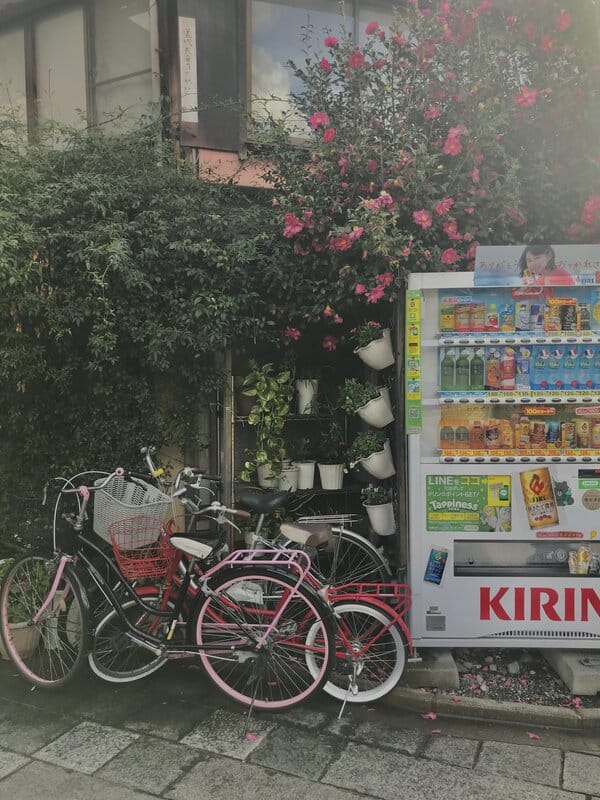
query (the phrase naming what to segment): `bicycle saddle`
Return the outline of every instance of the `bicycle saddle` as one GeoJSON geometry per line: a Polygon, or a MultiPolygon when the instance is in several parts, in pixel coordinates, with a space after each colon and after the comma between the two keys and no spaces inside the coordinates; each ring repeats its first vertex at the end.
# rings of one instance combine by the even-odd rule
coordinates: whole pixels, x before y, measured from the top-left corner
{"type": "Polygon", "coordinates": [[[194,539],[182,536],[171,536],[169,541],[174,548],[194,557],[202,559],[206,558],[212,551],[212,547],[209,545],[194,539]]]}
{"type": "Polygon", "coordinates": [[[290,494],[288,491],[278,491],[268,494],[246,494],[241,496],[238,501],[240,505],[258,514],[270,514],[285,504],[289,498],[290,494]]]}
{"type": "Polygon", "coordinates": [[[283,523],[280,528],[281,535],[294,542],[301,545],[311,547],[317,547],[324,544],[332,538],[332,529],[330,525],[322,523],[308,524],[303,525],[292,523],[283,523]]]}

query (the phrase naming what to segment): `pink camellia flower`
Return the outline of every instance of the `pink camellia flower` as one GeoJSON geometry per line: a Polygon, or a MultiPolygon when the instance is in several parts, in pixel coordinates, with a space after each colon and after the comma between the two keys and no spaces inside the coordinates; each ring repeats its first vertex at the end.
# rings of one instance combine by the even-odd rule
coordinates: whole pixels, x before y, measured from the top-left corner
{"type": "Polygon", "coordinates": [[[349,56],[347,62],[349,67],[353,69],[358,69],[363,67],[365,63],[365,58],[363,54],[360,50],[356,50],[349,56]]]}
{"type": "Polygon", "coordinates": [[[289,327],[285,327],[284,335],[288,338],[295,341],[299,340],[301,337],[301,333],[299,329],[287,326],[289,327]]]}
{"type": "Polygon", "coordinates": [[[367,199],[362,201],[362,205],[368,210],[372,212],[376,212],[380,210],[381,207],[378,199],[367,199]]]}
{"type": "Polygon", "coordinates": [[[328,128],[324,131],[323,136],[323,142],[328,143],[332,142],[335,138],[336,134],[336,132],[334,128],[328,128]]]}
{"type": "Polygon", "coordinates": [[[584,226],[574,223],[568,227],[567,233],[572,237],[577,237],[581,235],[584,231],[584,226]]]}
{"type": "Polygon", "coordinates": [[[388,63],[387,59],[383,58],[376,60],[372,65],[373,69],[377,70],[380,69],[388,63]]]}
{"type": "Polygon", "coordinates": [[[450,265],[455,263],[459,260],[460,256],[458,252],[453,248],[448,248],[443,251],[441,258],[441,263],[446,265],[450,265]]]}
{"type": "Polygon", "coordinates": [[[374,159],[368,159],[366,163],[367,170],[372,173],[376,172],[377,171],[379,167],[379,163],[374,159]]]}
{"type": "Polygon", "coordinates": [[[516,103],[522,107],[526,107],[534,105],[537,101],[538,92],[535,88],[525,87],[521,87],[521,92],[515,99],[516,103]]]}
{"type": "Polygon", "coordinates": [[[465,212],[471,215],[474,213],[474,207],[467,207],[463,210],[465,210],[465,212]]]}
{"type": "Polygon", "coordinates": [[[333,319],[333,323],[336,324],[342,324],[343,322],[343,318],[339,315],[337,313],[333,319]]]}
{"type": "Polygon", "coordinates": [[[297,235],[303,230],[305,226],[304,222],[297,217],[292,213],[289,212],[285,214],[284,221],[285,219],[284,225],[283,236],[286,238],[292,238],[297,235]]]}
{"type": "Polygon", "coordinates": [[[445,74],[446,79],[450,81],[455,81],[456,79],[456,75],[455,71],[451,70],[448,70],[445,74]]]}
{"type": "Polygon", "coordinates": [[[348,159],[342,157],[338,160],[338,164],[340,168],[340,176],[343,176],[342,177],[346,175],[349,164],[349,163],[348,159]]]}
{"type": "Polygon", "coordinates": [[[412,217],[414,222],[425,230],[431,227],[432,223],[432,214],[428,211],[424,209],[421,209],[413,212],[412,217]]]}
{"type": "Polygon", "coordinates": [[[352,230],[349,235],[351,242],[354,242],[361,238],[364,232],[364,228],[359,226],[355,226],[352,230]]]}
{"type": "Polygon", "coordinates": [[[343,252],[349,250],[352,244],[352,241],[347,233],[346,233],[336,237],[331,237],[329,241],[329,247],[330,251],[335,252],[343,252]]]}
{"type": "Polygon", "coordinates": [[[379,30],[379,26],[378,22],[374,21],[368,24],[365,29],[365,34],[368,35],[372,35],[378,32],[379,30]]]}
{"type": "Polygon", "coordinates": [[[302,257],[308,256],[310,251],[303,247],[299,242],[295,242],[294,245],[293,249],[295,254],[297,255],[304,256],[302,257]]]}
{"type": "Polygon", "coordinates": [[[593,225],[597,220],[600,210],[600,195],[591,195],[586,199],[581,216],[581,221],[586,225],[593,225]]]}
{"type": "Polygon", "coordinates": [[[313,212],[309,210],[303,211],[303,221],[306,228],[310,230],[314,228],[313,212]]]}
{"type": "Polygon", "coordinates": [[[381,207],[386,207],[388,208],[392,206],[394,201],[391,195],[386,191],[382,190],[377,201],[381,207]]]}
{"type": "Polygon", "coordinates": [[[458,231],[457,223],[455,219],[449,217],[444,223],[442,227],[449,239],[459,241],[463,238],[458,231]]]}
{"type": "Polygon", "coordinates": [[[384,273],[376,275],[376,283],[384,287],[388,287],[392,285],[395,277],[393,272],[388,272],[384,273]]]}
{"type": "Polygon", "coordinates": [[[432,104],[427,109],[424,113],[424,118],[428,120],[432,120],[437,118],[441,115],[441,111],[438,105],[432,104]]]}
{"type": "Polygon", "coordinates": [[[319,62],[321,68],[326,74],[330,73],[332,69],[332,66],[328,59],[324,57],[319,62]]]}
{"type": "Polygon", "coordinates": [[[557,30],[562,32],[565,31],[571,27],[572,19],[572,15],[568,12],[564,11],[556,17],[556,26],[557,30]]]}
{"type": "Polygon", "coordinates": [[[385,292],[385,287],[382,285],[378,285],[367,293],[367,303],[375,303],[379,301],[384,296],[385,292]]]}
{"type": "Polygon", "coordinates": [[[363,295],[365,294],[367,290],[365,285],[360,283],[355,286],[354,290],[354,294],[357,295],[363,295]]]}
{"type": "Polygon", "coordinates": [[[546,54],[551,54],[555,51],[556,47],[556,43],[554,39],[547,35],[544,35],[541,40],[539,46],[540,51],[546,54]]]}
{"type": "Polygon", "coordinates": [[[506,23],[508,27],[514,28],[516,25],[518,21],[516,16],[511,15],[506,17],[506,23]]]}
{"type": "Polygon", "coordinates": [[[322,344],[323,349],[330,351],[336,351],[338,341],[337,338],[331,335],[328,335],[324,337],[322,344]]]}
{"type": "Polygon", "coordinates": [[[456,126],[454,126],[449,129],[448,134],[449,137],[459,137],[468,133],[468,128],[464,123],[460,123],[456,126]]]}
{"type": "Polygon", "coordinates": [[[339,40],[334,36],[329,36],[325,38],[323,43],[325,47],[334,48],[339,44],[339,40]]]}
{"type": "Polygon", "coordinates": [[[448,213],[455,202],[453,198],[447,197],[441,200],[435,205],[434,210],[436,215],[442,216],[448,213]]]}
{"type": "Polygon", "coordinates": [[[326,317],[333,317],[335,314],[334,310],[332,309],[330,305],[327,305],[323,311],[323,316],[326,317]]]}
{"type": "Polygon", "coordinates": [[[319,127],[327,127],[329,124],[329,118],[327,113],[319,111],[312,114],[309,118],[309,124],[312,130],[315,130],[319,127]]]}
{"type": "Polygon", "coordinates": [[[460,139],[456,136],[448,136],[444,143],[443,150],[444,154],[456,156],[462,152],[462,145],[460,139]]]}
{"type": "Polygon", "coordinates": [[[391,40],[395,45],[399,47],[403,47],[407,46],[408,42],[404,35],[399,32],[397,32],[392,35],[391,40]]]}
{"type": "Polygon", "coordinates": [[[479,169],[476,167],[471,171],[470,175],[472,182],[478,184],[480,181],[480,174],[479,169]]]}

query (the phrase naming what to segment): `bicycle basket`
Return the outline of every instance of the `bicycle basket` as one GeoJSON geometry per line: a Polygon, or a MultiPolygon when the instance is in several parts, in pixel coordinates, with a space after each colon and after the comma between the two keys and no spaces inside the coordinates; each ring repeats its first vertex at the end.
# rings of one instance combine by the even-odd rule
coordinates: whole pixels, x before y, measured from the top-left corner
{"type": "Polygon", "coordinates": [[[171,546],[162,520],[154,517],[144,516],[137,516],[113,522],[109,526],[109,535],[116,561],[124,577],[130,581],[145,578],[164,578],[167,572],[174,552],[171,546]]]}
{"type": "MultiPolygon", "coordinates": [[[[109,526],[113,523],[123,519],[129,519],[139,516],[151,516],[165,522],[170,516],[172,502],[170,497],[151,485],[140,480],[128,481],[122,476],[115,476],[104,488],[94,493],[93,527],[96,534],[110,542],[109,526]]],[[[101,479],[95,483],[100,484],[105,479],[101,479]]],[[[156,531],[157,539],[160,532],[156,531]]]]}

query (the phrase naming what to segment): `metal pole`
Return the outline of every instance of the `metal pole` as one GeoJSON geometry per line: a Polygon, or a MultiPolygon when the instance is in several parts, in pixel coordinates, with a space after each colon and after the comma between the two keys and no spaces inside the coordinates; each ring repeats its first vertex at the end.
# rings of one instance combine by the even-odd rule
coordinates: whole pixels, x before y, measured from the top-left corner
{"type": "Polygon", "coordinates": [[[405,327],[407,279],[403,279],[396,295],[394,306],[396,346],[396,393],[395,402],[396,408],[395,447],[397,459],[396,494],[396,517],[399,533],[396,539],[396,552],[399,576],[402,580],[406,578],[408,559],[408,512],[407,489],[407,453],[405,429],[405,373],[405,327]]]}

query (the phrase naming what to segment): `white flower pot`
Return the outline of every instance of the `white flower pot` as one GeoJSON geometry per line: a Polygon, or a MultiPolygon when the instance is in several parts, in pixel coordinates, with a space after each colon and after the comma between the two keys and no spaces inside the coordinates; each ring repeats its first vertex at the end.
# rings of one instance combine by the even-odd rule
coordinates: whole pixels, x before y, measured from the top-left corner
{"type": "Polygon", "coordinates": [[[372,427],[378,428],[382,428],[394,421],[394,415],[392,411],[389,389],[385,387],[379,388],[379,397],[374,398],[361,407],[357,409],[357,413],[363,421],[372,427]]]}
{"type": "Polygon", "coordinates": [[[328,490],[333,490],[342,489],[344,464],[323,464],[319,463],[318,465],[322,488],[328,490]]]}
{"type": "Polygon", "coordinates": [[[296,381],[296,387],[298,394],[298,414],[317,414],[316,396],[318,389],[318,379],[300,379],[296,381]]]}
{"type": "Polygon", "coordinates": [[[299,476],[299,470],[297,466],[293,467],[288,467],[283,469],[279,478],[279,489],[282,490],[294,492],[298,490],[299,476]]]}
{"type": "Polygon", "coordinates": [[[382,536],[386,536],[394,534],[396,530],[394,517],[393,504],[391,502],[378,505],[369,505],[363,504],[367,512],[370,524],[374,532],[382,536]]]}
{"type": "Polygon", "coordinates": [[[278,477],[272,473],[272,468],[268,465],[261,465],[257,467],[258,485],[262,488],[270,489],[277,488],[278,484],[278,477]]]}
{"type": "Polygon", "coordinates": [[[380,479],[384,479],[390,477],[396,473],[390,447],[389,441],[386,441],[382,450],[374,453],[367,457],[359,460],[363,467],[372,475],[380,479]]]}
{"type": "Polygon", "coordinates": [[[299,472],[298,483],[298,490],[312,489],[314,485],[315,461],[303,461],[301,462],[296,462],[299,472]]]}
{"type": "Polygon", "coordinates": [[[360,348],[353,350],[365,364],[374,369],[380,370],[393,365],[395,360],[391,342],[391,335],[389,329],[384,329],[381,337],[360,348]]]}
{"type": "MultiPolygon", "coordinates": [[[[21,623],[16,623],[9,626],[12,638],[17,651],[25,658],[31,655],[34,651],[39,640],[40,632],[39,627],[32,627],[26,622],[21,623]]],[[[5,660],[9,660],[8,655],[0,636],[0,656],[5,660]]]]}

